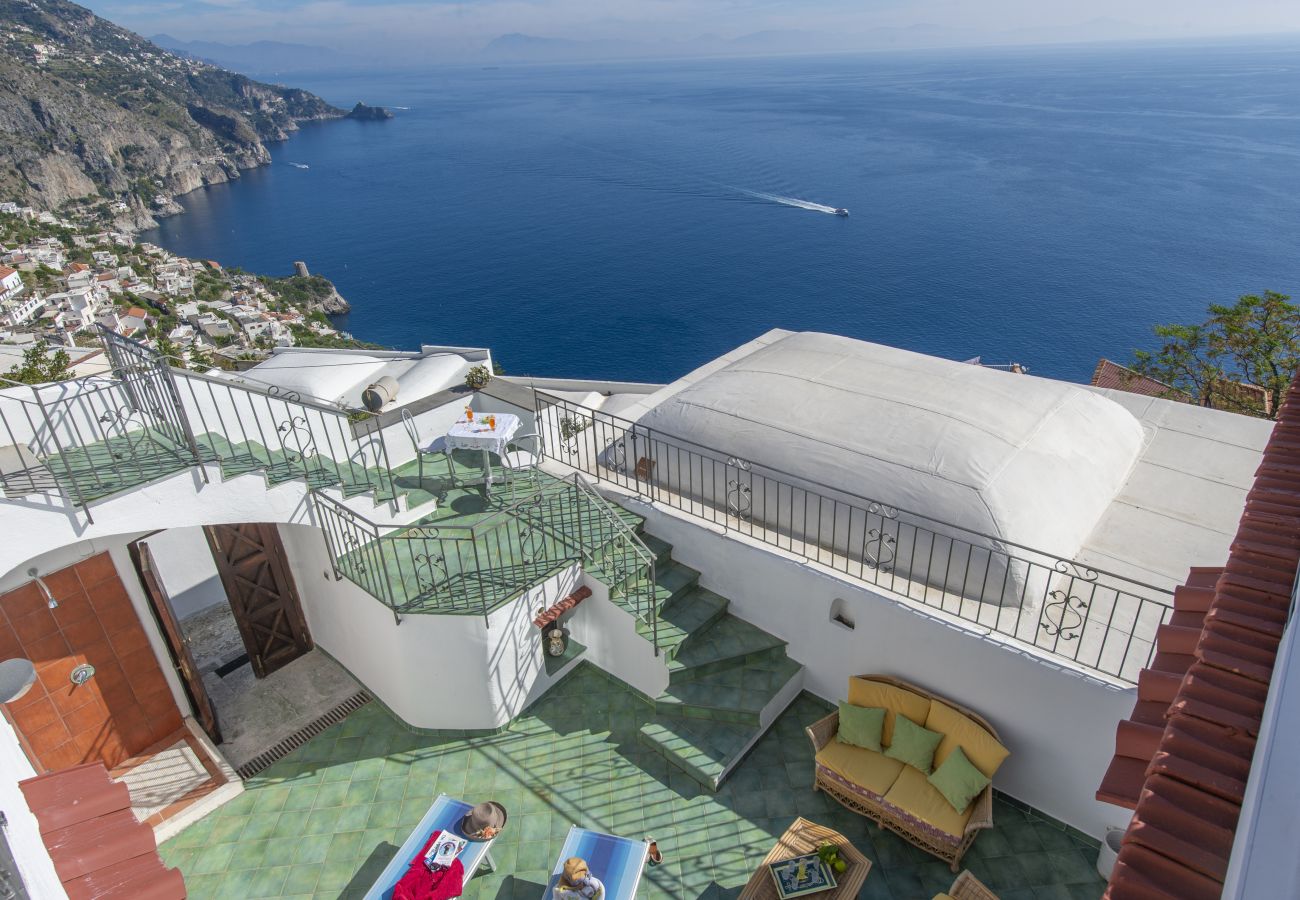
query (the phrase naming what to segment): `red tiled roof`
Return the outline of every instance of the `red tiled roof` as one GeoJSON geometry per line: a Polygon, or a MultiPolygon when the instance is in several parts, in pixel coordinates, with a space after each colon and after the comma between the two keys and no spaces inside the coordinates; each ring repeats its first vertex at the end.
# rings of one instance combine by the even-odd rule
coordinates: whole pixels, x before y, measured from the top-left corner
{"type": "Polygon", "coordinates": [[[57,874],[70,900],[184,900],[187,891],[180,870],[166,868],[158,855],[152,828],[136,820],[125,784],[111,781],[101,762],[76,766],[21,781],[19,785],[36,819],[57,874]]]}
{"type": "Polygon", "coordinates": [[[1141,675],[1133,717],[1121,722],[1117,733],[1117,752],[1097,794],[1099,799],[1135,809],[1105,896],[1106,900],[1195,900],[1220,897],[1277,653],[1290,606],[1300,554],[1300,380],[1290,388],[1256,474],[1226,565],[1221,569],[1194,569],[1186,585],[1176,590],[1173,614],[1160,631],[1153,665],[1141,675]]]}
{"type": "Polygon", "coordinates": [[[0,265],[0,279],[7,278],[18,271],[5,265],[0,265]]]}
{"type": "Polygon", "coordinates": [[[1186,402],[1191,402],[1191,397],[1185,392],[1126,367],[1103,358],[1099,360],[1090,384],[1099,387],[1120,390],[1137,394],[1186,402]]]}

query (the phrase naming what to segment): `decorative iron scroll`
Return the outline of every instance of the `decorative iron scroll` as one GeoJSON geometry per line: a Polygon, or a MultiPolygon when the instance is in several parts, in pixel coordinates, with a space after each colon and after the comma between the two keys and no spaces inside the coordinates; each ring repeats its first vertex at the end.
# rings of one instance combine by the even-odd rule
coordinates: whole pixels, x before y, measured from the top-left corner
{"type": "Polygon", "coordinates": [[[726,489],[726,504],[729,513],[737,518],[747,520],[751,518],[752,512],[752,488],[748,481],[742,481],[739,474],[751,472],[752,463],[737,457],[727,457],[726,466],[737,470],[737,477],[728,479],[726,489]]]}
{"type": "Polygon", "coordinates": [[[364,575],[367,571],[366,566],[361,557],[352,557],[351,554],[358,550],[362,545],[354,532],[350,530],[342,535],[342,542],[344,550],[340,560],[347,559],[348,566],[358,575],[364,575]]]}
{"type": "Polygon", "coordinates": [[[872,501],[867,507],[868,514],[875,514],[887,519],[896,519],[898,515],[898,510],[894,507],[876,501],[872,501]]]}
{"type": "Polygon", "coordinates": [[[416,580],[422,592],[429,593],[435,591],[439,582],[438,576],[441,576],[441,581],[445,582],[449,575],[444,556],[439,554],[431,553],[422,553],[413,555],[413,561],[416,580]]]}
{"type": "Polygon", "coordinates": [[[879,529],[872,529],[867,533],[870,540],[864,548],[864,562],[871,568],[880,572],[890,572],[896,557],[896,537],[883,532],[879,529]],[[875,552],[870,548],[873,541],[875,545],[875,552]]]}
{"type": "Polygon", "coordinates": [[[1099,578],[1099,573],[1095,570],[1074,561],[1058,560],[1052,565],[1055,571],[1072,577],[1090,582],[1096,582],[1099,578]]]}
{"type": "Polygon", "coordinates": [[[568,416],[562,416],[559,421],[560,445],[560,450],[567,455],[572,456],[579,453],[580,447],[578,436],[590,426],[590,421],[568,416]]]}
{"type": "Polygon", "coordinates": [[[616,441],[607,448],[605,466],[617,473],[625,475],[628,470],[628,457],[626,443],[626,438],[616,441]]]}
{"type": "Polygon", "coordinates": [[[1084,621],[1084,616],[1090,605],[1077,596],[1059,589],[1048,592],[1053,600],[1045,605],[1040,626],[1048,636],[1068,641],[1079,639],[1084,621]]]}
{"type": "Polygon", "coordinates": [[[296,415],[278,424],[276,430],[282,436],[280,440],[282,446],[290,463],[301,462],[314,457],[317,452],[314,435],[305,417],[301,415],[296,415]],[[292,440],[296,448],[296,453],[287,444],[286,439],[292,440]]]}

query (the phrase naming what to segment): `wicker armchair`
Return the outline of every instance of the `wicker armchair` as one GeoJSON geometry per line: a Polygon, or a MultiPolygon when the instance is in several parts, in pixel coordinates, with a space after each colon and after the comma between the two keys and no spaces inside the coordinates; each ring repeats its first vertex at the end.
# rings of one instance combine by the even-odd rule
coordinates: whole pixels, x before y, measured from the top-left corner
{"type": "MultiPolygon", "coordinates": [[[[879,826],[891,830],[916,846],[948,862],[953,872],[957,872],[962,858],[980,831],[993,827],[991,783],[972,802],[972,809],[959,843],[953,844],[937,839],[916,827],[914,823],[896,814],[893,808],[847,788],[837,781],[825,776],[820,767],[815,766],[814,790],[822,790],[845,807],[870,819],[879,826]]],[[[889,676],[870,674],[857,677],[900,688],[942,703],[972,720],[996,739],[1001,740],[995,729],[982,717],[961,705],[909,682],[889,676]]],[[[837,736],[839,715],[837,711],[805,728],[816,754],[837,736]]]]}
{"type": "Polygon", "coordinates": [[[956,879],[947,893],[951,900],[998,900],[997,896],[968,870],[964,870],[956,879]]]}

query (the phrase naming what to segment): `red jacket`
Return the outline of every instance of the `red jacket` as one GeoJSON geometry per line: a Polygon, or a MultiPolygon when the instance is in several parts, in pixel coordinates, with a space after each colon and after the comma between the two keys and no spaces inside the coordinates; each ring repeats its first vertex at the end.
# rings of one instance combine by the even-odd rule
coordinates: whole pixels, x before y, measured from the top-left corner
{"type": "Polygon", "coordinates": [[[437,872],[430,871],[424,860],[424,856],[443,832],[435,830],[423,847],[409,863],[407,872],[394,887],[392,900],[450,900],[461,896],[464,883],[464,866],[457,858],[448,868],[437,872]]]}

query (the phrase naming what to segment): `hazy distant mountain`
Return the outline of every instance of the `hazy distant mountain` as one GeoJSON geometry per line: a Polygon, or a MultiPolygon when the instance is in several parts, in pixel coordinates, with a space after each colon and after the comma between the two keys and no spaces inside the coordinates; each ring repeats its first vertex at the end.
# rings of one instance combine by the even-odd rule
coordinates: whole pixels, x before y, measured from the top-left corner
{"type": "Polygon", "coordinates": [[[1029,43],[1090,42],[1134,39],[1151,36],[1152,30],[1130,22],[1109,18],[1096,18],[1085,22],[1068,25],[1016,29],[1005,33],[1019,43],[1029,43]]]}
{"type": "Polygon", "coordinates": [[[988,39],[988,34],[971,30],[921,24],[905,27],[872,29],[858,34],[842,34],[797,30],[765,30],[727,39],[714,34],[706,34],[690,40],[649,42],[614,40],[577,40],[542,37],[517,33],[502,35],[484,46],[480,56],[499,61],[531,62],[689,56],[761,55],[861,51],[877,49],[906,48],[914,49],[965,45],[988,39]]]}
{"type": "Polygon", "coordinates": [[[229,44],[207,41],[185,41],[166,34],[158,34],[149,39],[156,45],[188,57],[205,61],[233,70],[257,74],[271,74],[291,72],[333,70],[354,65],[354,61],[330,48],[320,46],[272,41],[261,41],[245,44],[229,44]]]}

